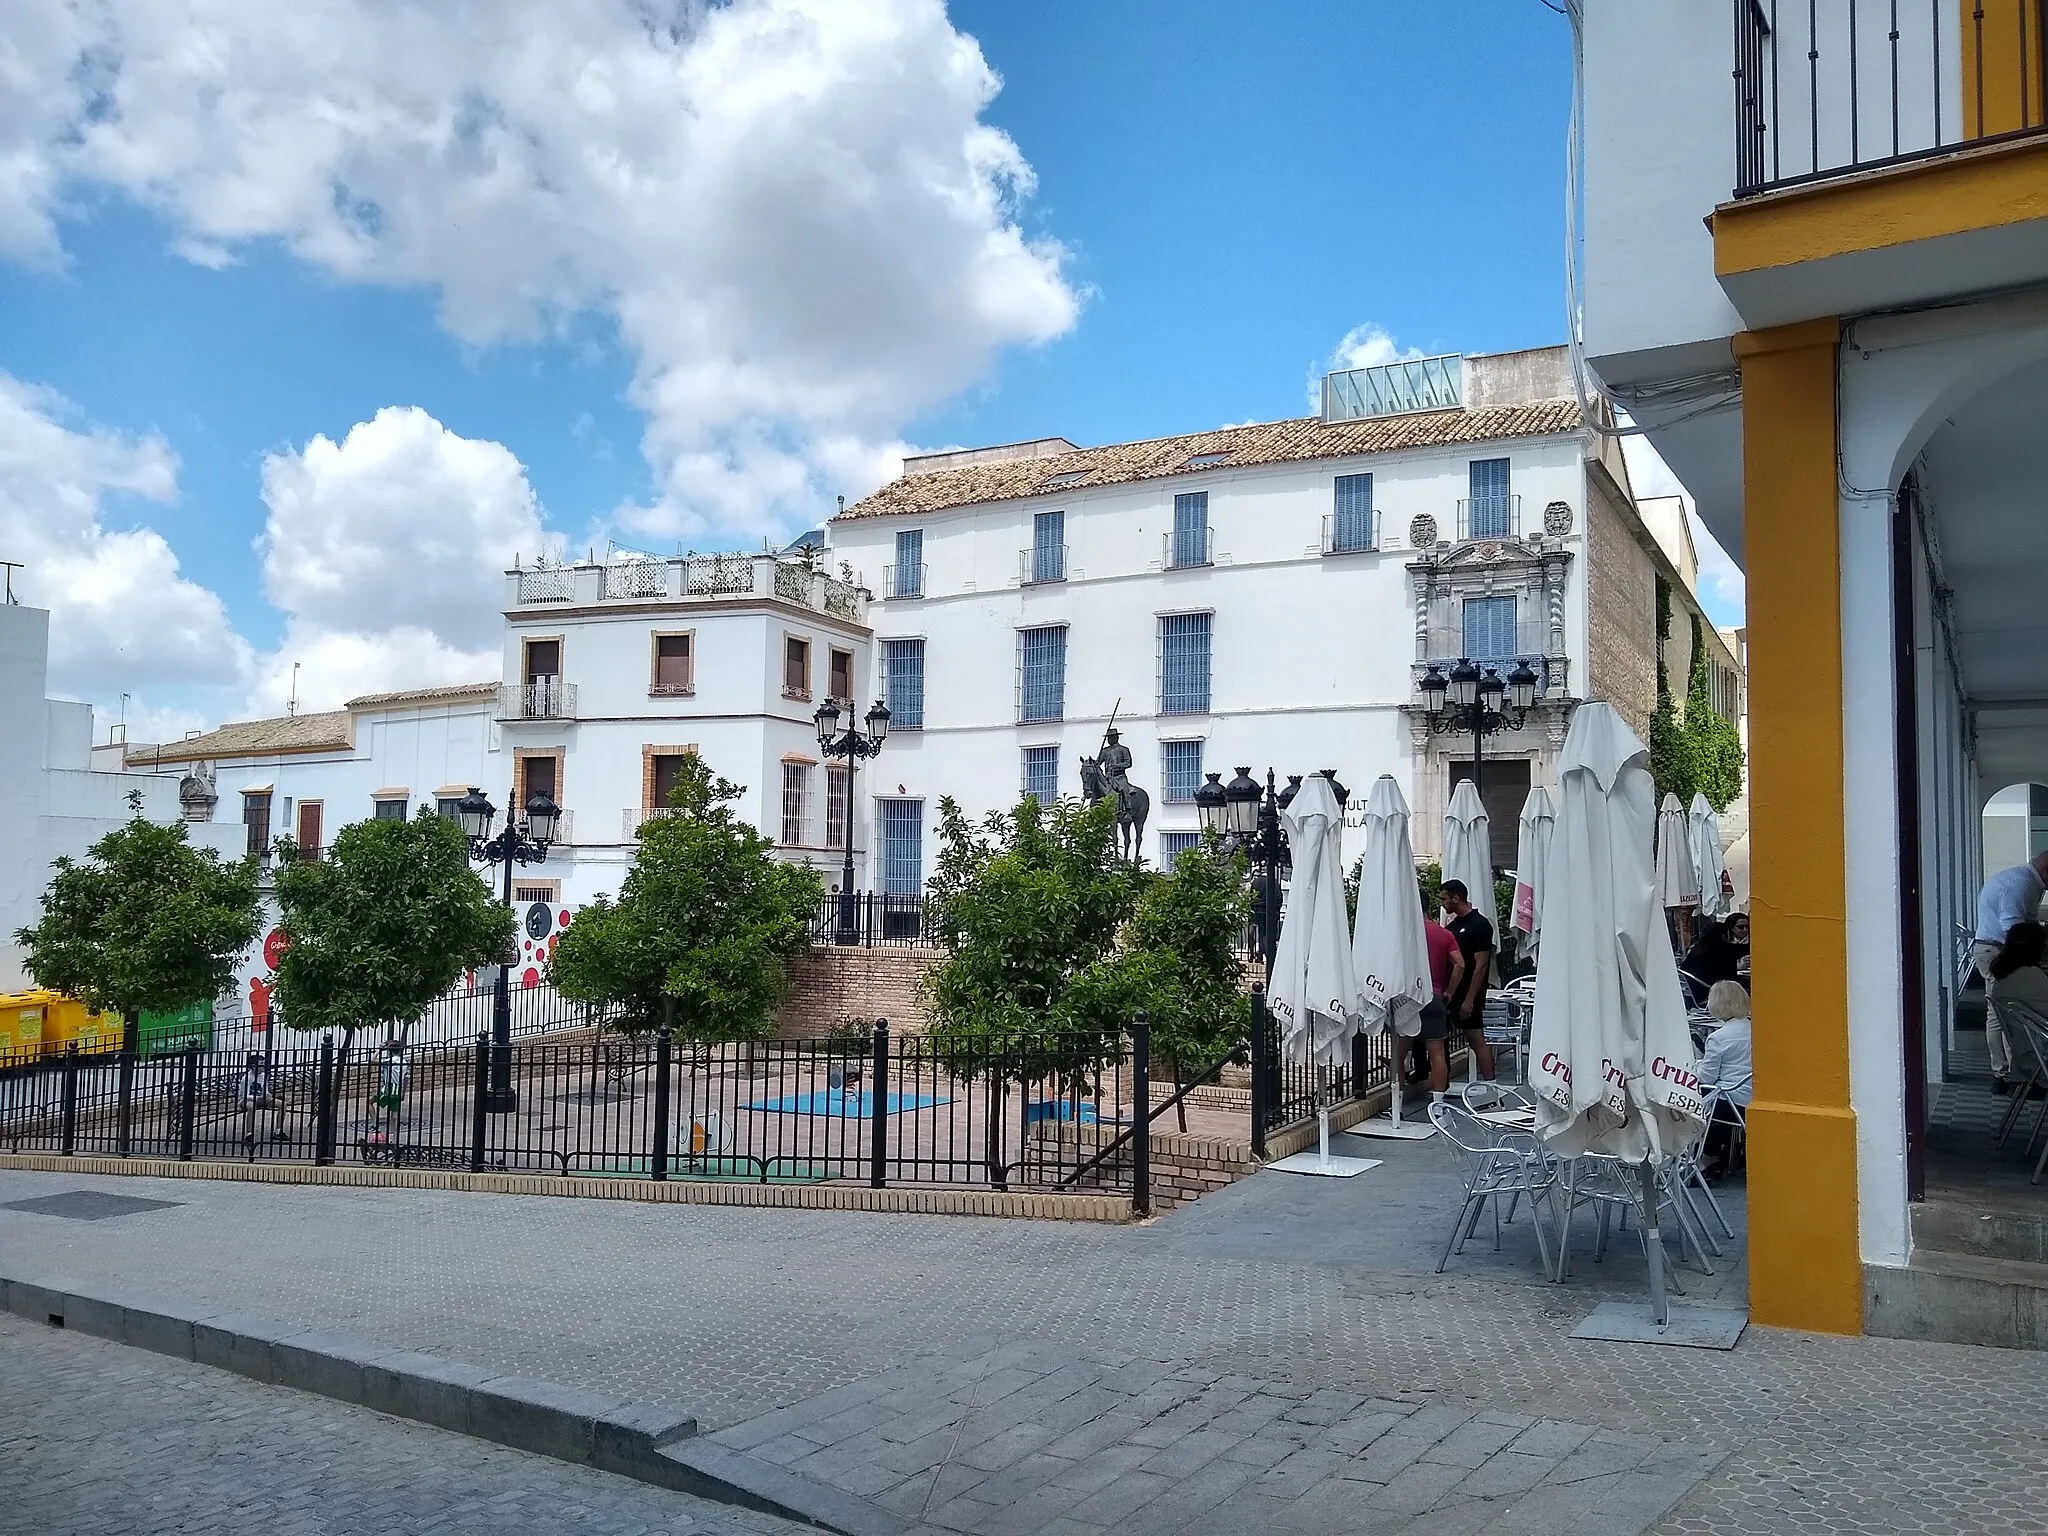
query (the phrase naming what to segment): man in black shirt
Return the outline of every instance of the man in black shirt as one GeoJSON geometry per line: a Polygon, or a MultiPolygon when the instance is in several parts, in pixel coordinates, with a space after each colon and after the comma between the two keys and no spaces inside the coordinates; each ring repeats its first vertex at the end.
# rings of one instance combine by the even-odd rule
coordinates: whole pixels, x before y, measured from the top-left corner
{"type": "Polygon", "coordinates": [[[1492,967],[1495,938],[1492,923],[1471,905],[1465,884],[1452,878],[1441,883],[1441,900],[1452,921],[1446,925],[1458,942],[1465,965],[1463,977],[1449,1006],[1484,1079],[1492,1080],[1496,1072],[1492,1047],[1483,1034],[1485,997],[1492,967]]]}

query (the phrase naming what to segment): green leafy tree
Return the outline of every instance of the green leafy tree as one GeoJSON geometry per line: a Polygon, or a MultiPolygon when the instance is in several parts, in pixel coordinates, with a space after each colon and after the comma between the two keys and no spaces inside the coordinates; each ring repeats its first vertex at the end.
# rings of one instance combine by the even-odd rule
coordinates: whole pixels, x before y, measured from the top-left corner
{"type": "Polygon", "coordinates": [[[279,839],[280,860],[273,882],[288,945],[277,966],[275,998],[283,1024],[301,1031],[343,1031],[344,1049],[357,1029],[390,1026],[402,1034],[473,965],[502,961],[513,943],[514,919],[470,866],[466,836],[456,822],[422,807],[413,821],[369,819],[342,828],[321,860],[300,860],[291,838],[279,839]]]}
{"type": "Polygon", "coordinates": [[[1689,747],[1670,686],[1666,657],[1672,614],[1672,590],[1668,582],[1660,575],[1655,586],[1655,668],[1657,700],[1650,724],[1648,746],[1648,764],[1659,800],[1667,793],[1677,795],[1682,805],[1689,803],[1696,786],[1696,776],[1689,747]]]}
{"type": "Polygon", "coordinates": [[[1089,807],[1065,798],[1045,807],[1028,797],[1014,809],[971,824],[949,797],[940,802],[940,854],[927,905],[946,954],[919,983],[934,1051],[959,1077],[989,1072],[1026,1081],[1048,1078],[1075,1090],[1117,1052],[1125,1019],[1112,1032],[1099,999],[1077,1013],[1068,994],[1076,978],[1111,955],[1123,924],[1134,908],[1144,877],[1115,855],[1115,802],[1107,798],[1089,807]]]}
{"type": "Polygon", "coordinates": [[[692,754],[685,756],[669,801],[670,815],[644,819],[633,865],[615,901],[601,898],[582,910],[556,943],[550,975],[565,997],[617,1006],[617,1027],[629,1031],[657,1030],[672,999],[674,1035],[701,1042],[761,1039],[774,1031],[773,1011],[787,989],[786,961],[805,947],[824,887],[815,870],[775,860],[772,843],[731,809],[742,791],[692,754]]]}
{"type": "MultiPolygon", "coordinates": [[[[1177,1088],[1224,1061],[1246,1038],[1248,1017],[1239,944],[1253,905],[1242,858],[1225,855],[1213,833],[1199,846],[1179,853],[1171,873],[1146,879],[1117,951],[1076,975],[1067,994],[1067,1011],[1086,1035],[1114,1038],[1142,1008],[1148,1014],[1152,1057],[1166,1064],[1177,1088]]],[[[1178,1111],[1181,1128],[1186,1129],[1184,1102],[1178,1111]]]]}
{"type": "Polygon", "coordinates": [[[224,861],[212,850],[191,847],[183,821],[161,826],[142,817],[139,791],[128,796],[133,818],[95,843],[82,862],[60,856],[41,900],[40,920],[16,933],[26,968],[39,985],[81,1000],[94,1010],[120,1012],[126,1021],[127,1049],[137,1047],[141,1011],[171,1011],[214,999],[232,986],[236,962],[258,933],[258,875],[255,860],[224,861]]]}
{"type": "Polygon", "coordinates": [[[1693,646],[1683,724],[1687,762],[1695,789],[1704,794],[1718,814],[1742,793],[1744,770],[1743,753],[1737,729],[1714,707],[1711,696],[1709,664],[1700,617],[1691,616],[1693,646]]]}

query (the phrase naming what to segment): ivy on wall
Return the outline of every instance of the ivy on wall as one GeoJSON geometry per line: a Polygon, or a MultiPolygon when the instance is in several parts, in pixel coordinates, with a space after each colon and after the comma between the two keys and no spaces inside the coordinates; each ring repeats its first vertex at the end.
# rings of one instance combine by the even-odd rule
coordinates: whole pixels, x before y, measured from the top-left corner
{"type": "Polygon", "coordinates": [[[1699,615],[1689,615],[1691,646],[1687,692],[1682,717],[1672,694],[1666,659],[1672,616],[1672,589],[1661,575],[1656,580],[1656,667],[1657,705],[1650,724],[1649,764],[1658,795],[1675,794],[1682,805],[1689,805],[1695,793],[1703,793],[1718,814],[1743,792],[1744,758],[1737,730],[1712,705],[1709,666],[1699,615]]]}

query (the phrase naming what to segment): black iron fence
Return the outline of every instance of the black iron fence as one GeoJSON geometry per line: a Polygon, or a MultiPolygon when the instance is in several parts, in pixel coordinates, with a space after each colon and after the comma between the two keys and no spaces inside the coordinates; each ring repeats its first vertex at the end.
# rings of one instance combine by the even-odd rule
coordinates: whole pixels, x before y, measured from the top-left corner
{"type": "Polygon", "coordinates": [[[261,1052],[263,1093],[250,1094],[247,1052],[191,1050],[158,1058],[61,1056],[0,1072],[0,1145],[11,1151],[103,1156],[368,1164],[662,1179],[678,1177],[765,1184],[856,1180],[871,1185],[972,1185],[1001,1190],[1076,1190],[1127,1194],[1143,1209],[1150,1122],[1168,1106],[1150,1108],[1142,1023],[1126,1037],[957,1038],[895,1033],[880,1023],[869,1034],[701,1045],[603,1032],[584,1040],[428,1045],[390,1056],[370,1043],[343,1050],[334,1040],[261,1052]],[[490,1092],[494,1053],[503,1052],[513,1103],[501,1110],[490,1092]]]}
{"type": "Polygon", "coordinates": [[[1267,1137],[1276,1130],[1314,1118],[1319,1108],[1362,1096],[1390,1084],[1394,1052],[1383,1033],[1361,1034],[1355,1038],[1347,1059],[1336,1067],[1314,1068],[1283,1053],[1278,1024],[1265,1005],[1263,986],[1254,986],[1251,999],[1251,1145],[1256,1156],[1265,1157],[1267,1137]]]}
{"type": "Polygon", "coordinates": [[[856,893],[848,897],[834,892],[821,899],[812,924],[812,941],[821,944],[842,944],[869,947],[936,947],[939,942],[930,920],[926,899],[920,894],[856,893]]]}
{"type": "Polygon", "coordinates": [[[1920,159],[1964,146],[2048,132],[2048,91],[2044,91],[2044,58],[2048,58],[2048,3],[2038,0],[1800,0],[1734,0],[1736,196],[1742,195],[1920,159]]]}
{"type": "MultiPolygon", "coordinates": [[[[550,983],[541,980],[526,986],[523,976],[515,973],[508,988],[509,1033],[514,1039],[601,1026],[611,1014],[607,1008],[568,1000],[550,983]]],[[[478,1034],[491,1030],[495,1007],[495,986],[489,982],[457,989],[437,1000],[422,1018],[405,1027],[407,1048],[449,1044],[469,1044],[478,1034]]],[[[247,1013],[216,1016],[213,1043],[217,1051],[305,1048],[317,1043],[317,1036],[290,1028],[283,1016],[274,1013],[258,1031],[247,1013]]],[[[378,1025],[359,1032],[358,1038],[376,1045],[396,1030],[389,1025],[378,1025]]]]}

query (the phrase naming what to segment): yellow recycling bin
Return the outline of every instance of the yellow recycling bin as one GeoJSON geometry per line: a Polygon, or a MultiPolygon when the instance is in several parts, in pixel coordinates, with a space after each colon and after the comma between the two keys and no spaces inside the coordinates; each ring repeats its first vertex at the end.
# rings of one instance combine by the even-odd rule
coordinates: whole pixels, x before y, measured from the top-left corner
{"type": "Polygon", "coordinates": [[[56,993],[36,990],[22,993],[0,994],[0,1066],[18,1066],[32,1063],[43,1055],[50,1026],[49,1013],[51,1004],[59,1000],[56,993]]]}
{"type": "Polygon", "coordinates": [[[44,1050],[46,1054],[62,1054],[66,1047],[75,1044],[81,1056],[119,1053],[125,1033],[121,1016],[117,1013],[96,1013],[80,1001],[49,993],[50,998],[44,1022],[44,1050]]]}

